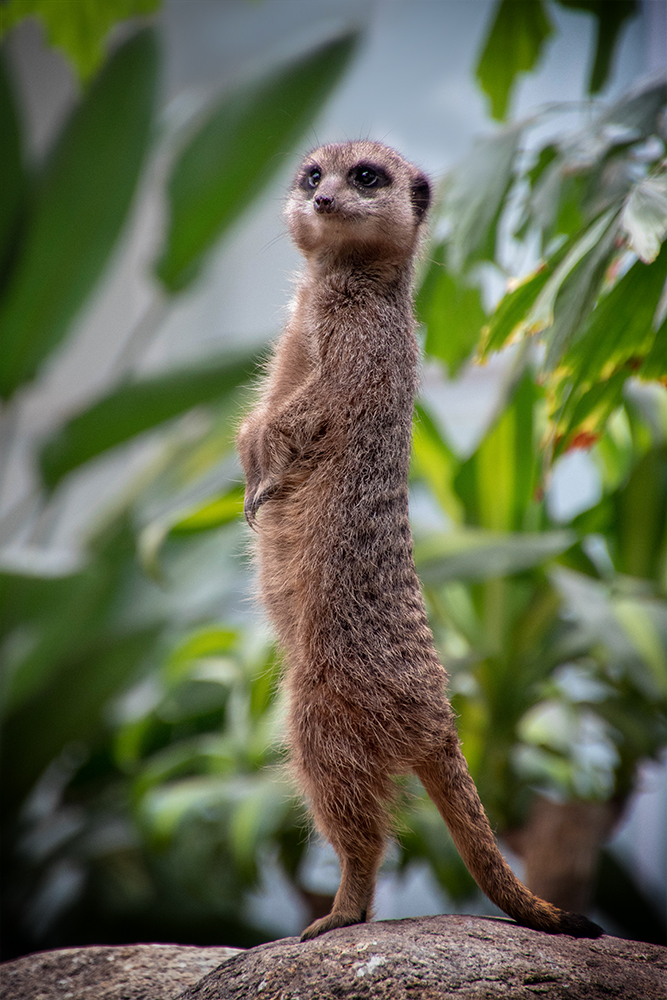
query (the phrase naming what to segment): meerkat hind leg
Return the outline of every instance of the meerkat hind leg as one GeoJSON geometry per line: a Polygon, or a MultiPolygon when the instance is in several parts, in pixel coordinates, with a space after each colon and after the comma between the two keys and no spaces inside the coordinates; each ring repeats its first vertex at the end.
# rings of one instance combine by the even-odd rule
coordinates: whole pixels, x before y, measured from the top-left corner
{"type": "Polygon", "coordinates": [[[368,917],[374,891],[376,876],[383,852],[383,842],[377,846],[377,853],[365,859],[347,857],[342,859],[341,864],[342,869],[341,882],[331,911],[327,916],[317,919],[304,930],[301,936],[302,941],[314,938],[332,929],[365,922],[368,917]]]}
{"type": "Polygon", "coordinates": [[[338,776],[339,795],[334,808],[330,808],[332,787],[328,789],[329,803],[323,801],[316,790],[311,800],[317,824],[335,849],[341,864],[341,880],[330,914],[315,921],[306,928],[301,936],[302,941],[311,939],[332,929],[365,922],[370,914],[377,874],[384,853],[387,823],[386,813],[381,801],[374,797],[365,802],[353,801],[344,776],[338,776]]]}

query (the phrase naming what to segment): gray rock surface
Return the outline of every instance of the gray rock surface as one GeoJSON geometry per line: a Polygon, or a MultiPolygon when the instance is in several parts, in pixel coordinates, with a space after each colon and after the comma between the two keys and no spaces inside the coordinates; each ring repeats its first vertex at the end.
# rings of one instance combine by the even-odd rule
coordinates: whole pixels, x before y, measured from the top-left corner
{"type": "Polygon", "coordinates": [[[446,916],[373,923],[333,931],[304,945],[292,937],[246,951],[183,992],[178,1000],[347,1000],[379,998],[386,1000],[519,1000],[544,1000],[594,1000],[621,997],[625,1000],[664,1000],[667,996],[667,948],[607,936],[594,941],[547,935],[522,928],[504,919],[446,916]]]}
{"type": "Polygon", "coordinates": [[[0,966],[0,999],[5,1000],[229,1000],[361,1000],[368,997],[389,1000],[530,1000],[611,1000],[665,1000],[667,996],[667,948],[610,937],[592,941],[540,934],[501,919],[458,916],[439,917],[373,923],[337,930],[305,944],[292,937],[241,952],[235,949],[148,945],[80,948],[34,954],[0,966]]]}
{"type": "Polygon", "coordinates": [[[0,965],[0,999],[5,1000],[154,1000],[170,1000],[225,961],[239,953],[238,949],[219,947],[206,948],[156,944],[143,944],[130,946],[96,946],[64,949],[37,953],[0,965]]]}

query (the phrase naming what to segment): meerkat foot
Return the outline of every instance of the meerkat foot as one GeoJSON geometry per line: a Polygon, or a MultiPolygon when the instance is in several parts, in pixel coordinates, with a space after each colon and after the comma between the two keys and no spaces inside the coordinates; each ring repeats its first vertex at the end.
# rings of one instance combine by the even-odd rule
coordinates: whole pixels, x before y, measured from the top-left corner
{"type": "Polygon", "coordinates": [[[300,938],[301,941],[311,940],[335,928],[355,925],[366,921],[366,913],[353,915],[334,911],[324,917],[316,920],[307,927],[303,932],[300,938]]]}

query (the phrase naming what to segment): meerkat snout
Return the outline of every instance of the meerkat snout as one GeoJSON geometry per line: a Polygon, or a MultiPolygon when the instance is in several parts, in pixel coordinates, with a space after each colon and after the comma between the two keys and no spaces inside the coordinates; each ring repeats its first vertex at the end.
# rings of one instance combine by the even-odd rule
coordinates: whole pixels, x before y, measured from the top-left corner
{"type": "Polygon", "coordinates": [[[314,210],[320,214],[328,214],[334,211],[336,206],[335,199],[333,195],[330,196],[322,194],[317,194],[313,200],[314,210]]]}

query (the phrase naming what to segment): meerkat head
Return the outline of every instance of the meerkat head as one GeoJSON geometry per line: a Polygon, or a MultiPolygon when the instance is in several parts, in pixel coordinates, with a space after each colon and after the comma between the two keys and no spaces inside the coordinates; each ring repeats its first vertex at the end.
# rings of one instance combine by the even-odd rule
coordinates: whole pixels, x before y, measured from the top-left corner
{"type": "Polygon", "coordinates": [[[393,150],[379,143],[363,140],[322,146],[309,153],[300,168],[291,191],[286,212],[290,231],[298,247],[306,257],[353,254],[400,261],[413,255],[421,226],[425,219],[430,199],[430,184],[425,176],[393,150]]]}

